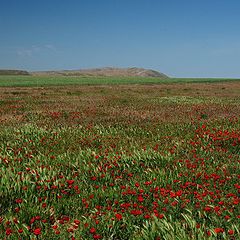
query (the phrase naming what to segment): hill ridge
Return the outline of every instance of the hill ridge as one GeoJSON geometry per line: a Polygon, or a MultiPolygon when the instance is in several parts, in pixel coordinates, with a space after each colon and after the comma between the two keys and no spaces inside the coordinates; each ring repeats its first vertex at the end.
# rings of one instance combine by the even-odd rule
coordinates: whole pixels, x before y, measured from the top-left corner
{"type": "Polygon", "coordinates": [[[0,69],[0,75],[30,75],[28,71],[21,70],[7,69],[0,69]]]}
{"type": "Polygon", "coordinates": [[[133,67],[127,68],[106,67],[101,68],[82,69],[76,70],[70,70],[50,71],[39,71],[31,72],[32,75],[40,75],[38,76],[45,75],[51,75],[72,76],[110,76],[129,77],[133,76],[144,77],[153,77],[164,78],[168,78],[168,76],[162,73],[155,70],[142,68],[133,67]]]}

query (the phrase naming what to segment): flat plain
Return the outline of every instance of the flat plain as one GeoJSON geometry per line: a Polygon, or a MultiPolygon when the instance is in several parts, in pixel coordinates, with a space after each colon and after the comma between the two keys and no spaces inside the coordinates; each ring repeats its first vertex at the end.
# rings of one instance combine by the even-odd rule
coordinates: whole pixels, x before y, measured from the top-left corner
{"type": "Polygon", "coordinates": [[[162,80],[151,78],[70,78],[64,77],[0,76],[0,239],[7,239],[182,239],[240,239],[239,181],[240,177],[240,81],[221,79],[172,79],[162,80]]]}

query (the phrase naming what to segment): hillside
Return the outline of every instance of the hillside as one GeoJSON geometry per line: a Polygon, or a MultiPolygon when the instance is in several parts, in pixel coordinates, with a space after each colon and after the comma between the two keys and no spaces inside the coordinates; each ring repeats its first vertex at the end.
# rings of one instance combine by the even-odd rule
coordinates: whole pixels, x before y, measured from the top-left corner
{"type": "Polygon", "coordinates": [[[141,68],[117,68],[108,67],[104,68],[87,69],[79,70],[73,70],[53,71],[45,71],[33,72],[30,74],[39,76],[44,75],[51,75],[70,76],[111,76],[132,77],[136,76],[143,77],[151,77],[164,78],[168,78],[168,76],[164,74],[154,70],[141,68]]]}
{"type": "Polygon", "coordinates": [[[0,69],[0,75],[30,75],[29,72],[21,70],[14,70],[0,69]]]}

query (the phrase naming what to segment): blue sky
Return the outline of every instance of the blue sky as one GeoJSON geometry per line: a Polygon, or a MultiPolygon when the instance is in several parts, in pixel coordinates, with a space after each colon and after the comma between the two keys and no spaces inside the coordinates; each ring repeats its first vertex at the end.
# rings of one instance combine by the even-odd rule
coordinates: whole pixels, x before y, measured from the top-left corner
{"type": "Polygon", "coordinates": [[[111,66],[116,67],[141,67],[155,69],[174,77],[227,77],[240,78],[240,0],[234,0],[93,0],[0,0],[0,68],[7,69],[45,70],[76,69],[111,66]]]}

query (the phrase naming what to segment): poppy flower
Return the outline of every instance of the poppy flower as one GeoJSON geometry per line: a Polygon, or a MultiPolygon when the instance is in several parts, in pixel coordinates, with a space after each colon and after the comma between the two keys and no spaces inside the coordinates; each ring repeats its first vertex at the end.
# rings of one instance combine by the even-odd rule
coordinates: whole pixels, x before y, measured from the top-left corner
{"type": "Polygon", "coordinates": [[[80,221],[77,219],[75,219],[74,222],[77,226],[78,225],[80,224],[80,221]]]}
{"type": "Polygon", "coordinates": [[[141,196],[138,196],[138,200],[139,202],[143,202],[144,200],[145,199],[141,196]]]}
{"type": "Polygon", "coordinates": [[[116,214],[115,215],[116,219],[118,220],[122,220],[122,215],[118,213],[116,214]]]}
{"type": "Polygon", "coordinates": [[[67,180],[65,181],[69,184],[67,185],[72,185],[74,182],[74,180],[67,180]]]}
{"type": "Polygon", "coordinates": [[[36,230],[35,228],[33,232],[35,236],[36,234],[36,236],[41,234],[41,228],[36,228],[36,230]]]}
{"type": "Polygon", "coordinates": [[[19,204],[23,202],[23,200],[21,199],[16,199],[15,202],[19,204]]]}
{"type": "Polygon", "coordinates": [[[8,228],[6,230],[6,234],[7,236],[11,235],[12,231],[12,229],[8,228]]]}
{"type": "Polygon", "coordinates": [[[101,239],[101,236],[98,234],[96,234],[92,237],[95,239],[101,239]]]}
{"type": "Polygon", "coordinates": [[[215,233],[219,234],[217,233],[223,233],[224,231],[224,229],[222,228],[216,228],[214,229],[215,233]]]}
{"type": "Polygon", "coordinates": [[[96,229],[92,227],[92,229],[91,227],[89,231],[92,235],[93,234],[96,232],[96,229]]]}

